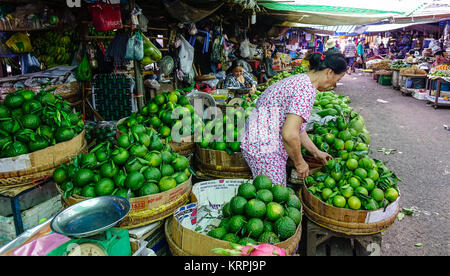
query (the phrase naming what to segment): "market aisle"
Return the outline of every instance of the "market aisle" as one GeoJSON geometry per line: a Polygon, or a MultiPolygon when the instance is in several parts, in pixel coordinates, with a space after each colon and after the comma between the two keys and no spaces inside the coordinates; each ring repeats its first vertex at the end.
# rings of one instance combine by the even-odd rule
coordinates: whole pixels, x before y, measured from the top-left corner
{"type": "Polygon", "coordinates": [[[372,157],[387,162],[387,166],[403,179],[399,186],[402,196],[400,207],[408,208],[416,207],[420,210],[413,216],[407,216],[401,221],[396,220],[395,224],[383,234],[382,255],[448,255],[450,251],[450,207],[449,203],[450,191],[450,132],[444,129],[443,124],[450,125],[450,109],[446,108],[437,109],[427,106],[425,101],[420,101],[410,97],[402,96],[399,90],[395,90],[390,86],[382,86],[370,77],[357,72],[351,75],[346,75],[341,81],[342,85],[337,87],[336,92],[351,97],[351,105],[356,112],[361,109],[361,114],[365,120],[366,126],[372,137],[371,145],[373,152],[372,157]],[[382,148],[398,150],[393,154],[386,155],[377,151],[382,148]],[[378,103],[377,99],[388,101],[388,103],[378,103]],[[422,247],[414,246],[419,243],[423,243],[422,247]]]}

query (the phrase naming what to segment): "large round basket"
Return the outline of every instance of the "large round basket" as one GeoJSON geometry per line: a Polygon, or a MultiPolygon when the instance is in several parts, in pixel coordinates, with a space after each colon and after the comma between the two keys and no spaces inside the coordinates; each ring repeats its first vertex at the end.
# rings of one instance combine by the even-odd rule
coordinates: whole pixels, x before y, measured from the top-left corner
{"type": "MultiPolygon", "coordinates": [[[[232,249],[228,242],[216,239],[206,235],[202,234],[196,232],[178,225],[177,221],[173,216],[165,221],[165,231],[166,239],[169,245],[169,248],[173,256],[221,256],[212,252],[211,249],[216,248],[221,248],[232,249]]],[[[302,229],[302,223],[300,222],[294,235],[286,240],[274,245],[285,250],[288,255],[294,255],[298,248],[301,237],[302,229]]]]}
{"type": "MultiPolygon", "coordinates": [[[[121,228],[128,229],[144,226],[161,220],[173,214],[174,211],[184,205],[188,202],[190,193],[192,186],[192,176],[189,180],[168,191],[152,195],[140,197],[130,198],[131,209],[130,213],[116,226],[121,228]]],[[[70,206],[89,198],[87,198],[76,195],[64,198],[64,192],[57,184],[57,189],[62,196],[61,198],[64,207],[70,206]]]]}
{"type": "Polygon", "coordinates": [[[219,178],[252,178],[252,173],[241,152],[237,152],[231,155],[224,151],[205,149],[201,147],[197,144],[196,146],[195,161],[197,165],[199,171],[208,176],[219,178]]]}
{"type": "Polygon", "coordinates": [[[73,158],[87,150],[87,145],[84,137],[85,135],[84,129],[81,133],[72,139],[41,150],[11,158],[6,158],[0,159],[0,186],[14,187],[28,185],[52,175],[55,168],[64,163],[70,162],[73,158]]]}
{"type": "Polygon", "coordinates": [[[305,214],[310,220],[319,225],[330,230],[348,235],[370,235],[382,232],[390,227],[395,221],[395,219],[399,211],[399,203],[400,197],[394,202],[390,204],[384,209],[372,211],[358,210],[354,210],[343,208],[338,208],[325,203],[310,193],[305,184],[303,184],[301,194],[303,209],[305,214]]]}

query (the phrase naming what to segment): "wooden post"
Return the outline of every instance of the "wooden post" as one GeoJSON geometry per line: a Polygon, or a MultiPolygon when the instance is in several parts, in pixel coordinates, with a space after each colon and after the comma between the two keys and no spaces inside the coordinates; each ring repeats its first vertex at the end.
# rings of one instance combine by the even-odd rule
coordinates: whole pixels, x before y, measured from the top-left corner
{"type": "MultiPolygon", "coordinates": [[[[139,110],[145,105],[144,100],[144,93],[145,89],[142,74],[140,67],[141,67],[141,62],[139,61],[134,60],[134,68],[136,85],[135,90],[136,88],[136,93],[135,95],[137,99],[137,105],[139,110]]],[[[133,10],[135,6],[135,0],[131,0],[130,5],[131,3],[131,9],[133,10]]]]}

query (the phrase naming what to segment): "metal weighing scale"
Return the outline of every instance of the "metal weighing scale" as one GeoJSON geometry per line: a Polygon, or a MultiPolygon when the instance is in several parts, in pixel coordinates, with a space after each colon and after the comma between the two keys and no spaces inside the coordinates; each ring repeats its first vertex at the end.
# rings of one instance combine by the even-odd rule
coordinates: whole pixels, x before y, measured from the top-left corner
{"type": "Polygon", "coordinates": [[[48,256],[131,256],[131,249],[128,229],[112,228],[129,213],[131,207],[129,201],[123,197],[115,196],[103,196],[86,200],[71,206],[56,215],[51,222],[50,226],[53,231],[71,238],[71,239],[46,255],[48,256]]]}

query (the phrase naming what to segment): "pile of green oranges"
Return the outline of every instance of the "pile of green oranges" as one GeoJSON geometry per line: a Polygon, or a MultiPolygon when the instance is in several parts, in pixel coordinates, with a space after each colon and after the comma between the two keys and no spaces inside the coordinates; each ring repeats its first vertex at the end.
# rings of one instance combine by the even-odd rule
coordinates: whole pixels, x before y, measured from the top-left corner
{"type": "Polygon", "coordinates": [[[338,158],[329,161],[321,170],[306,178],[305,181],[309,191],[315,196],[324,202],[335,207],[357,210],[374,210],[385,207],[398,199],[399,195],[397,184],[401,179],[396,176],[394,172],[388,170],[385,165],[380,161],[372,159],[367,156],[359,156],[352,153],[349,158],[345,160],[338,158]]]}

